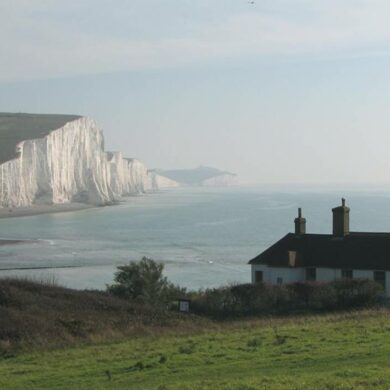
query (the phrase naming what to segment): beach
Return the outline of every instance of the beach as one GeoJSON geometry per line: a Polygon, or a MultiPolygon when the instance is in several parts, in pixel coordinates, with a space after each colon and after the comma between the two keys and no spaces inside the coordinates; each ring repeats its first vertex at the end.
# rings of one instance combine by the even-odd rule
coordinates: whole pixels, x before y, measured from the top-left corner
{"type": "Polygon", "coordinates": [[[15,245],[24,243],[29,241],[21,240],[17,240],[1,239],[0,237],[0,246],[11,245],[15,245]]]}
{"type": "Polygon", "coordinates": [[[80,203],[69,203],[65,204],[43,205],[33,205],[28,207],[8,208],[0,208],[0,218],[9,218],[31,216],[53,213],[57,213],[77,211],[91,208],[96,206],[89,205],[80,203]]]}

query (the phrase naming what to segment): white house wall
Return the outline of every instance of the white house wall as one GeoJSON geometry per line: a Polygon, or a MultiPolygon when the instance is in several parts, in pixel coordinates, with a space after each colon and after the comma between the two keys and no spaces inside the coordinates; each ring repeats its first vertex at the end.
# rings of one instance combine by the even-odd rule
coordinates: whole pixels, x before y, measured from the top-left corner
{"type": "Polygon", "coordinates": [[[282,278],[284,283],[291,283],[302,280],[305,280],[305,270],[302,268],[283,268],[269,267],[265,265],[252,265],[252,282],[255,283],[255,271],[263,271],[263,281],[267,283],[277,283],[277,278],[282,278]]]}
{"type": "MultiPolygon", "coordinates": [[[[266,265],[255,265],[257,264],[251,266],[252,274],[252,283],[255,283],[255,271],[263,271],[263,282],[276,284],[279,277],[283,279],[283,284],[297,282],[306,280],[306,272],[305,268],[274,267],[269,267],[266,265]]],[[[328,282],[336,280],[341,278],[341,269],[320,268],[316,268],[316,276],[318,281],[328,282]]],[[[374,279],[374,270],[353,270],[353,279],[374,279]]],[[[390,297],[390,271],[386,271],[386,287],[385,292],[387,297],[390,297]]]]}
{"type": "Polygon", "coordinates": [[[353,278],[356,279],[373,279],[373,273],[375,272],[368,270],[354,270],[353,273],[353,278]]]}
{"type": "Polygon", "coordinates": [[[317,280],[327,282],[342,278],[341,277],[341,269],[318,268],[316,268],[316,269],[316,278],[317,280]]]}

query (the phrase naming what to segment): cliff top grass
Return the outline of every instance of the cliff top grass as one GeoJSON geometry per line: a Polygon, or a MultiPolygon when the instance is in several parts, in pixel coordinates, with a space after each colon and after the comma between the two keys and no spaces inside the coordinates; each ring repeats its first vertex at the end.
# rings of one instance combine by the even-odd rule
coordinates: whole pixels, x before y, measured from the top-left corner
{"type": "Polygon", "coordinates": [[[243,320],[232,323],[221,324],[219,329],[206,328],[190,335],[181,334],[159,335],[124,339],[120,342],[76,347],[40,353],[28,353],[0,359],[0,387],[10,389],[46,389],[50,388],[79,389],[109,389],[204,390],[307,389],[390,389],[390,375],[389,310],[382,309],[347,313],[296,317],[283,319],[243,320]]]}
{"type": "Polygon", "coordinates": [[[78,119],[81,116],[71,115],[41,114],[9,113],[0,113],[0,164],[17,157],[16,147],[21,141],[33,139],[42,138],[49,134],[50,132],[63,126],[68,122],[78,119]]]}
{"type": "Polygon", "coordinates": [[[390,389],[390,368],[388,364],[390,353],[390,310],[385,308],[333,313],[245,319],[217,322],[191,315],[162,311],[121,299],[100,291],[80,291],[64,288],[49,282],[34,282],[26,280],[0,279],[0,388],[13,389],[81,388],[86,389],[157,389],[161,390],[210,389],[230,390],[279,389],[390,389]]]}
{"type": "Polygon", "coordinates": [[[28,350],[48,350],[54,348],[67,347],[84,343],[106,342],[127,337],[137,337],[144,334],[155,334],[172,329],[175,333],[179,327],[184,332],[202,328],[207,324],[210,328],[211,321],[203,318],[192,316],[182,316],[178,313],[150,307],[116,297],[103,291],[88,290],[84,291],[61,287],[50,281],[33,281],[25,279],[0,279],[0,358],[28,350]]]}
{"type": "Polygon", "coordinates": [[[390,368],[388,362],[390,354],[390,310],[385,308],[323,314],[300,315],[216,322],[195,316],[157,310],[114,297],[104,292],[71,290],[54,285],[49,282],[33,282],[26,280],[2,279],[0,283],[0,388],[13,389],[81,388],[86,389],[151,389],[168,390],[215,389],[219,390],[292,389],[390,389],[390,368]]]}

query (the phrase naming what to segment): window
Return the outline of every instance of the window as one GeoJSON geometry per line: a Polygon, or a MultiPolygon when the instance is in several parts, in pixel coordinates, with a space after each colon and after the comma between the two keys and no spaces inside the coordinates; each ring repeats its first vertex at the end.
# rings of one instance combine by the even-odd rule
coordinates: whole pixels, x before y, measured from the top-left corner
{"type": "Polygon", "coordinates": [[[316,281],[316,268],[306,268],[306,280],[309,281],[316,281]]]}
{"type": "Polygon", "coordinates": [[[258,283],[262,282],[263,280],[263,271],[255,271],[255,282],[258,283]]]}
{"type": "Polygon", "coordinates": [[[383,271],[374,271],[374,280],[378,283],[382,285],[385,290],[386,287],[386,273],[383,271]]]}
{"type": "Polygon", "coordinates": [[[283,278],[279,277],[277,279],[277,284],[280,285],[283,283],[283,278]]]}
{"type": "Polygon", "coordinates": [[[353,270],[349,269],[342,269],[341,274],[342,279],[353,279],[353,270]]]}

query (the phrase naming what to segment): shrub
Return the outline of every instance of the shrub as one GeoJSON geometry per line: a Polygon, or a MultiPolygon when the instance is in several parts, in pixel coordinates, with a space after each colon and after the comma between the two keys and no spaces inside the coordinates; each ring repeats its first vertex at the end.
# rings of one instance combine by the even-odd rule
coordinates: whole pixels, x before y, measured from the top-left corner
{"type": "Polygon", "coordinates": [[[195,344],[190,342],[188,344],[180,346],[178,350],[180,354],[192,354],[195,350],[195,344]]]}
{"type": "Polygon", "coordinates": [[[172,284],[163,275],[164,265],[144,256],[139,262],[133,262],[123,266],[119,266],[114,278],[116,283],[107,287],[108,292],[119,297],[137,301],[141,303],[154,306],[159,305],[166,305],[169,301],[177,299],[186,293],[185,289],[179,287],[172,284]]]}
{"type": "Polygon", "coordinates": [[[238,317],[252,315],[279,314],[301,311],[319,311],[362,307],[372,305],[378,302],[381,294],[380,286],[371,280],[341,280],[333,282],[299,282],[283,285],[273,285],[264,283],[252,284],[244,284],[205,290],[193,295],[192,299],[192,310],[197,313],[218,318],[238,317]]]}
{"type": "Polygon", "coordinates": [[[261,346],[261,340],[254,338],[247,341],[247,347],[254,348],[259,347],[257,346],[261,346]]]}
{"type": "Polygon", "coordinates": [[[163,364],[167,362],[167,357],[165,355],[161,355],[159,361],[160,364],[163,364]]]}
{"type": "Polygon", "coordinates": [[[380,297],[383,292],[383,287],[374,281],[373,280],[359,279],[351,279],[347,280],[341,280],[333,282],[333,284],[337,297],[338,306],[341,308],[355,307],[362,306],[367,306],[375,304],[379,302],[380,297]]]}
{"type": "Polygon", "coordinates": [[[318,282],[297,282],[287,285],[287,287],[290,293],[290,297],[293,308],[297,310],[308,310],[306,309],[316,310],[333,309],[337,307],[337,295],[334,287],[332,283],[318,282]]]}

